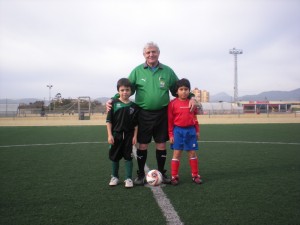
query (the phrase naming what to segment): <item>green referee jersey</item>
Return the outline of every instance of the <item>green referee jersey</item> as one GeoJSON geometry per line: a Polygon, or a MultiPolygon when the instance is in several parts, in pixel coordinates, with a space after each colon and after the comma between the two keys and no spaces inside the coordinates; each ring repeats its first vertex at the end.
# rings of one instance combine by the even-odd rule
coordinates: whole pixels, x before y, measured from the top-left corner
{"type": "Polygon", "coordinates": [[[132,95],[135,91],[135,103],[143,109],[148,110],[158,110],[163,108],[167,106],[170,100],[169,92],[170,90],[173,96],[177,95],[176,94],[176,83],[178,80],[178,78],[172,69],[169,67],[160,63],[159,62],[158,67],[153,70],[145,63],[138,66],[133,70],[129,76],[129,80],[130,80],[133,86],[132,95]]]}
{"type": "Polygon", "coordinates": [[[106,122],[108,122],[112,124],[112,131],[115,132],[125,132],[132,131],[137,124],[137,116],[139,109],[139,108],[134,102],[124,103],[118,99],[113,99],[112,106],[111,110],[107,113],[106,122]]]}

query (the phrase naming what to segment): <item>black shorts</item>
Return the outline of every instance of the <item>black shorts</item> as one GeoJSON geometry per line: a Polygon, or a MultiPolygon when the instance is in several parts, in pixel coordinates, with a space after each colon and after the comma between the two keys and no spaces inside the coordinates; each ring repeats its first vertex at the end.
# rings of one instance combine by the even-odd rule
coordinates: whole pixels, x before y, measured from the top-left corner
{"type": "Polygon", "coordinates": [[[122,159],[123,158],[126,160],[132,160],[132,146],[133,148],[132,141],[134,131],[131,132],[123,133],[113,133],[114,139],[114,144],[110,146],[109,153],[109,159],[115,162],[116,162],[122,159]]]}
{"type": "Polygon", "coordinates": [[[167,111],[167,107],[164,108],[160,110],[155,110],[153,111],[141,109],[139,113],[138,120],[138,132],[137,139],[138,143],[143,144],[147,144],[151,142],[153,136],[154,141],[157,143],[163,143],[169,140],[168,133],[168,126],[167,111]]]}

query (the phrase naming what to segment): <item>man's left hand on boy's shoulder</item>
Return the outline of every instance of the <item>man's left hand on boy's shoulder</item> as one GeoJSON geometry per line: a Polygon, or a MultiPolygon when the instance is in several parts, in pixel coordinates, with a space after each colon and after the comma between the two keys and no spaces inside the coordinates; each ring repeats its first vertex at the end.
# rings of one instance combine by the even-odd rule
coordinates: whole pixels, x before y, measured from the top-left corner
{"type": "Polygon", "coordinates": [[[192,97],[189,102],[189,107],[191,112],[192,112],[197,108],[199,107],[199,104],[195,98],[196,97],[192,97]]]}

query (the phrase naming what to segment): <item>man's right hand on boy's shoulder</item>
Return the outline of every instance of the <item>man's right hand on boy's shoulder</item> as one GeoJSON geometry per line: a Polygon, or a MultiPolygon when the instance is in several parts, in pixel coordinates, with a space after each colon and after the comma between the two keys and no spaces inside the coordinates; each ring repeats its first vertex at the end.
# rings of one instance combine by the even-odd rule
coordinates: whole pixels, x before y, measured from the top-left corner
{"type": "Polygon", "coordinates": [[[111,110],[112,106],[112,99],[109,99],[106,103],[106,111],[109,112],[111,110]]]}

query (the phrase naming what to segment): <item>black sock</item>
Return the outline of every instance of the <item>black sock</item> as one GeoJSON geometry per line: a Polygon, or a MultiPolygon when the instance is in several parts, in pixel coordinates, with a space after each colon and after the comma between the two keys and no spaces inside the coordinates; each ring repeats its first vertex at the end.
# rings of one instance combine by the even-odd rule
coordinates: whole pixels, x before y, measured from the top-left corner
{"type": "Polygon", "coordinates": [[[165,150],[160,150],[156,149],[156,156],[158,168],[158,170],[162,173],[166,172],[164,170],[164,168],[166,160],[167,151],[165,150]]]}
{"type": "Polygon", "coordinates": [[[147,158],[147,150],[141,150],[137,149],[137,159],[139,171],[140,173],[144,173],[144,169],[147,158]]]}

